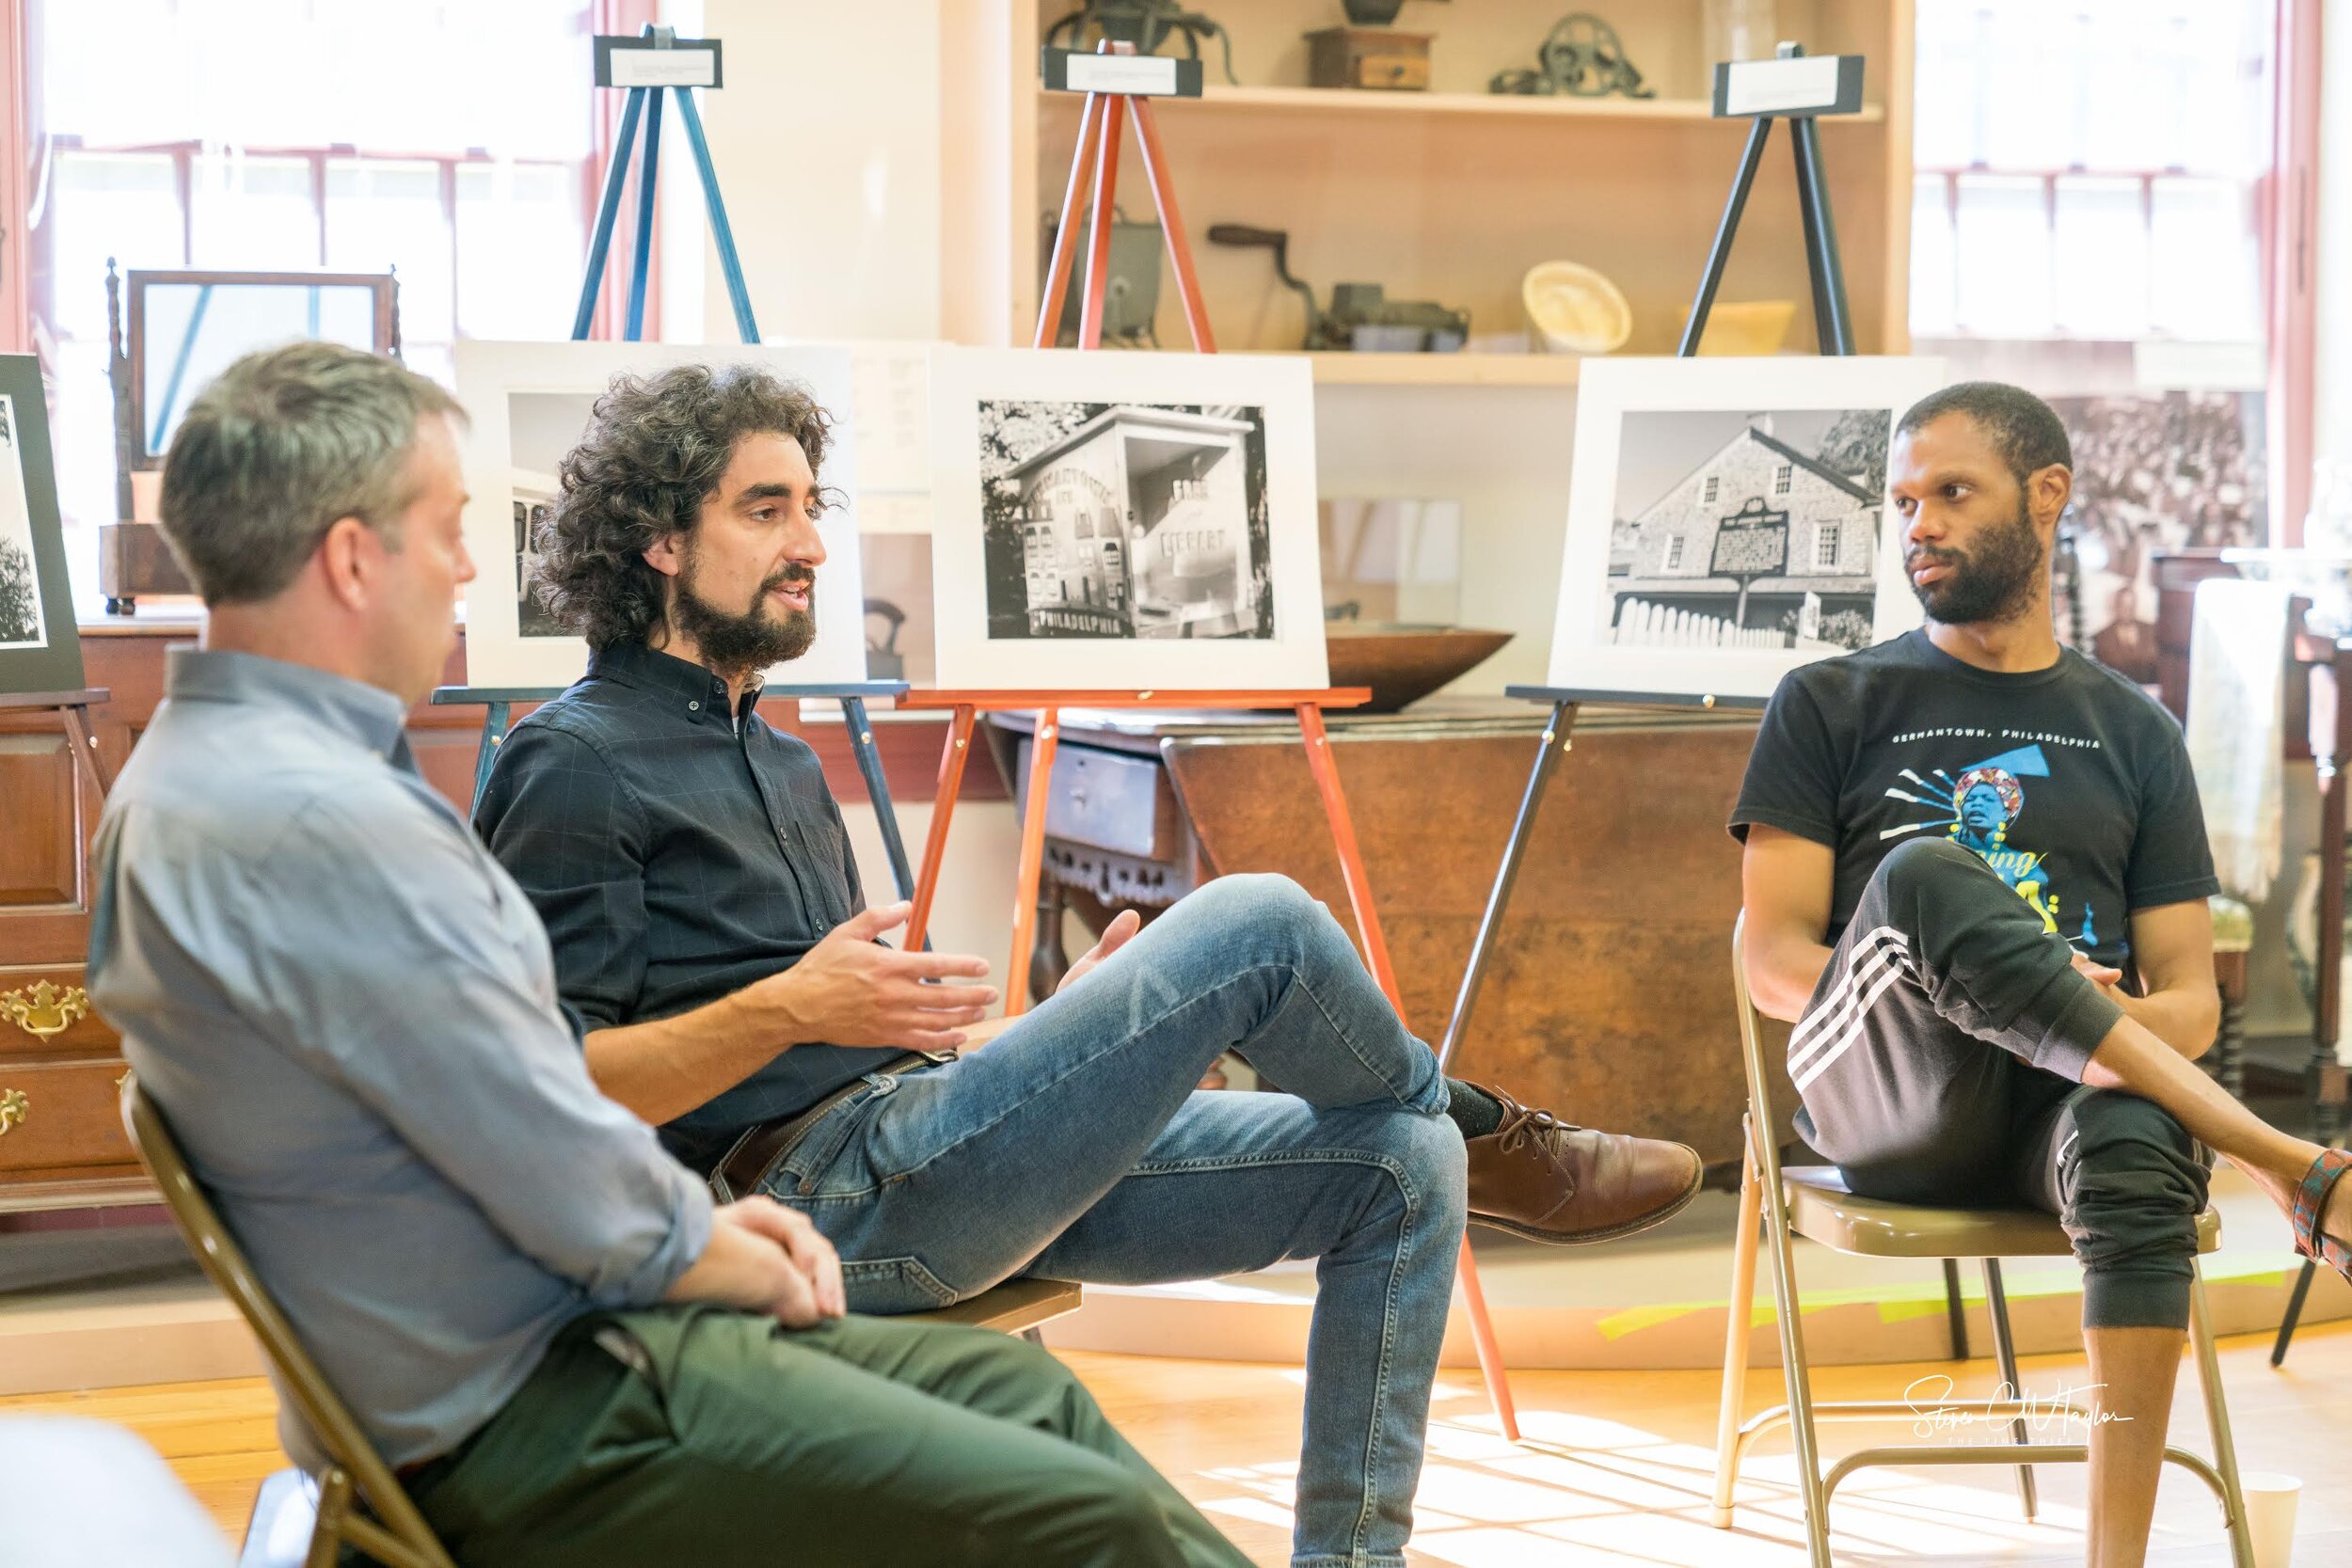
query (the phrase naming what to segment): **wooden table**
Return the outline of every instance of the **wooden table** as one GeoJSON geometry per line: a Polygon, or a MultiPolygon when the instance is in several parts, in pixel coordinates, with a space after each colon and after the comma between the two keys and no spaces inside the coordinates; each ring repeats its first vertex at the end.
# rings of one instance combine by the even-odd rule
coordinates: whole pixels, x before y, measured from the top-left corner
{"type": "MultiPolygon", "coordinates": [[[[1724,828],[1754,738],[1755,715],[1595,716],[1582,723],[1536,822],[1523,878],[1457,1069],[1581,1123],[1690,1142],[1712,1164],[1736,1158],[1743,1100],[1728,962],[1729,935],[1740,906],[1739,850],[1724,828]]],[[[1293,877],[1347,922],[1346,900],[1294,722],[1285,716],[1109,715],[1067,708],[1051,785],[1042,931],[1054,933],[1064,902],[1096,929],[1121,907],[1154,912],[1216,874],[1274,870],[1293,877]]],[[[1443,1032],[1545,717],[1522,703],[1438,701],[1400,715],[1333,716],[1329,725],[1412,1026],[1432,1042],[1443,1032]]],[[[985,735],[1008,780],[1026,783],[1026,716],[993,718],[985,735]]],[[[1035,977],[1043,994],[1068,959],[1057,948],[1041,949],[1035,977]]]]}

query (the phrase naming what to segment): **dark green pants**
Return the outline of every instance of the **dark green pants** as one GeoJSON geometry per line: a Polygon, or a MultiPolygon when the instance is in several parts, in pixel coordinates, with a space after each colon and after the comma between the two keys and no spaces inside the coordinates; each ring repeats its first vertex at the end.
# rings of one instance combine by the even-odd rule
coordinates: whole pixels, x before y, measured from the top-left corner
{"type": "Polygon", "coordinates": [[[494,1567],[878,1568],[991,1564],[1117,1568],[1247,1568],[1247,1560],[1115,1432],[1090,1397],[1063,1366],[1031,1344],[990,1331],[855,1316],[797,1332],[759,1317],[695,1307],[592,1315],[567,1327],[529,1381],[448,1469],[419,1487],[416,1502],[460,1562],[494,1567]]]}

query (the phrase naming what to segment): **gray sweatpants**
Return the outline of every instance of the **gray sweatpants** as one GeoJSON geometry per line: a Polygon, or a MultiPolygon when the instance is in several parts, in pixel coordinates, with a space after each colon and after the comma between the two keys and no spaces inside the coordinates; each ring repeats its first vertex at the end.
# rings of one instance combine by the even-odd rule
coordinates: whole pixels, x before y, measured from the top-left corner
{"type": "Polygon", "coordinates": [[[1798,1131],[1842,1171],[1854,1192],[1893,1201],[1995,1206],[2021,1202],[2058,1216],[2085,1270],[2085,1327],[2186,1326],[2198,1214],[2205,1204],[2211,1156],[2168,1114],[2139,1096],[2081,1085],[2087,1063],[2122,1011],[2071,964],[2071,948],[1979,859],[1947,841],[1905,843],[1882,862],[1790,1040],[1789,1069],[1804,1101],[1798,1131]]]}

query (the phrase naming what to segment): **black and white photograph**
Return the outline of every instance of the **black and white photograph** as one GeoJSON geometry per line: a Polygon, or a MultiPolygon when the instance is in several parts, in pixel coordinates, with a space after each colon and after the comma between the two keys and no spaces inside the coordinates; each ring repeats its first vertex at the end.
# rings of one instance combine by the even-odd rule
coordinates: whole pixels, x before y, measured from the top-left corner
{"type": "Polygon", "coordinates": [[[17,412],[12,399],[0,395],[0,650],[45,646],[47,639],[34,546],[30,510],[18,454],[17,412]]]}
{"type": "Polygon", "coordinates": [[[29,355],[0,355],[0,693],[72,691],[84,686],[84,671],[66,561],[42,374],[38,358],[29,355]]]}
{"type": "Polygon", "coordinates": [[[1274,633],[1268,544],[1263,410],[1258,407],[993,400],[978,404],[980,472],[984,484],[989,635],[993,638],[1148,639],[1270,638],[1274,633]]]}
{"type": "Polygon", "coordinates": [[[479,574],[466,590],[468,682],[477,687],[538,688],[564,686],[578,678],[589,661],[585,643],[558,626],[531,589],[542,528],[559,498],[562,459],[581,440],[598,399],[623,372],[648,373],[677,363],[752,363],[810,388],[833,420],[819,482],[844,498],[817,521],[828,558],[818,569],[815,602],[818,639],[806,655],[767,672],[770,686],[835,686],[866,680],[858,538],[858,448],[850,351],[840,347],[729,347],[598,341],[512,343],[462,339],[455,347],[456,393],[472,417],[466,437],[466,539],[479,574]]]}
{"type": "Polygon", "coordinates": [[[941,348],[931,357],[932,520],[939,662],[946,684],[989,689],[1153,687],[1176,689],[1313,689],[1326,679],[1311,373],[1305,363],[1264,356],[941,348]]]}
{"type": "Polygon", "coordinates": [[[2058,631],[2071,644],[2134,680],[2151,684],[2158,678],[2153,558],[2162,549],[2259,546],[2266,534],[2265,396],[2237,390],[2174,391],[2053,399],[2051,404],[2066,423],[2074,459],[2072,500],[2061,522],[2054,582],[2058,631]]]}
{"type": "Polygon", "coordinates": [[[1699,701],[1761,702],[1790,669],[1881,642],[1919,624],[1923,612],[1903,576],[1886,490],[1890,438],[1899,414],[1945,383],[1943,361],[1931,358],[1845,356],[1593,359],[1580,378],[1566,538],[1547,686],[1556,690],[1699,701]]]}
{"type": "Polygon", "coordinates": [[[928,534],[909,532],[866,532],[859,535],[864,590],[865,658],[868,678],[878,681],[905,681],[919,687],[938,685],[931,545],[928,534]]]}
{"type": "Polygon", "coordinates": [[[1884,408],[1831,410],[1646,412],[1626,415],[1619,451],[1617,503],[1612,524],[1606,593],[1613,644],[1710,649],[1852,651],[1871,642],[1890,418],[1884,408]]]}
{"type": "Polygon", "coordinates": [[[514,525],[513,563],[518,635],[527,638],[564,636],[564,630],[541,602],[532,586],[538,561],[538,537],[560,493],[555,472],[563,455],[580,440],[593,408],[595,394],[522,392],[509,398],[509,426],[514,463],[509,474],[508,495],[514,525]]]}

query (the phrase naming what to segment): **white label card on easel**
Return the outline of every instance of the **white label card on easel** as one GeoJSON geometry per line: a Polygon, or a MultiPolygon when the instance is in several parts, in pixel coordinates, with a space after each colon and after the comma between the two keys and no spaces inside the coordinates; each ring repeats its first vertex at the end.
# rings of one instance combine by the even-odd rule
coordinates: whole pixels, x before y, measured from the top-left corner
{"type": "Polygon", "coordinates": [[[1178,90],[1177,60],[1170,56],[1073,55],[1067,61],[1066,71],[1067,90],[1174,96],[1178,90]]]}
{"type": "Polygon", "coordinates": [[[616,87],[709,87],[716,85],[716,53],[710,49],[675,48],[667,49],[629,49],[614,51],[612,61],[612,86],[616,87]]]}
{"type": "Polygon", "coordinates": [[[1802,55],[1730,62],[1719,65],[1713,114],[1720,118],[1770,115],[1851,114],[1861,109],[1862,60],[1860,56],[1802,55]]]}

